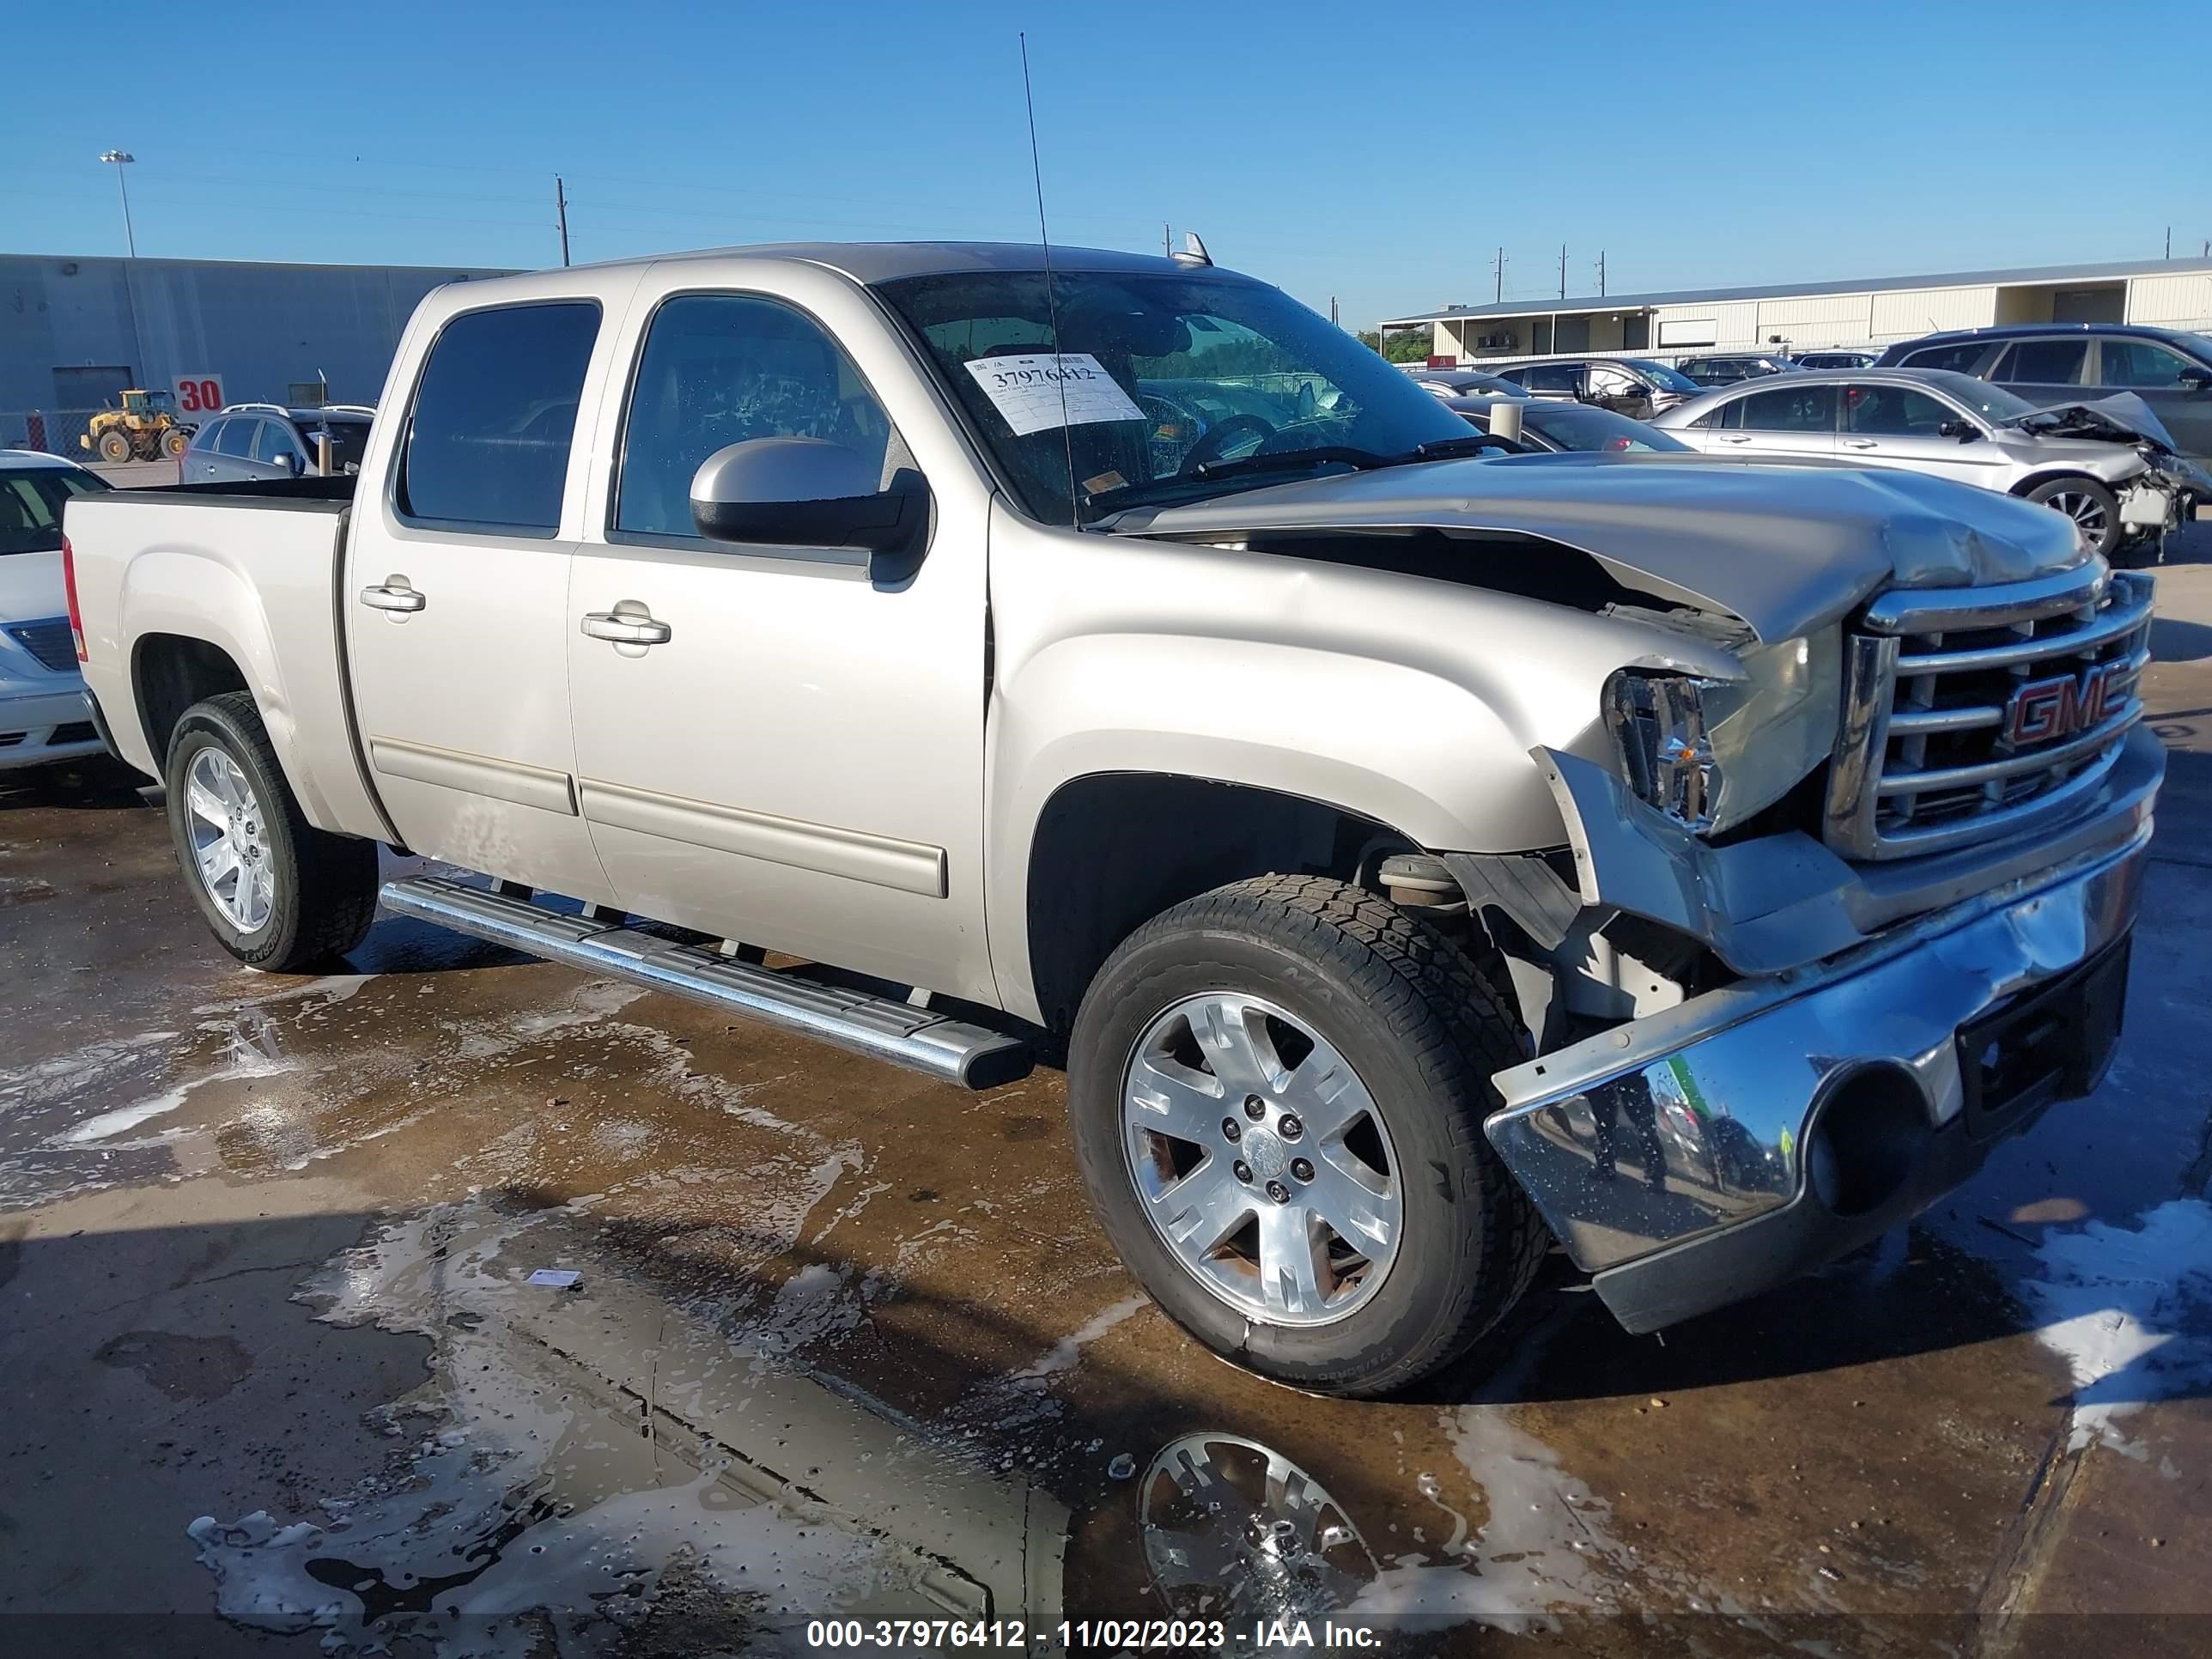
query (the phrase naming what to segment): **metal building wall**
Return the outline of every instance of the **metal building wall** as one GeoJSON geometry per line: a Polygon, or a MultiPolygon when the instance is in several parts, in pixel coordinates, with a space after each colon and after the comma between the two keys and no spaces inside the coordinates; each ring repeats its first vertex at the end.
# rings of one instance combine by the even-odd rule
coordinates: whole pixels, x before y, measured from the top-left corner
{"type": "Polygon", "coordinates": [[[422,295],[447,282],[505,273],[455,268],[301,265],[178,260],[0,255],[0,445],[22,441],[27,411],[76,422],[54,370],[112,365],[131,368],[137,385],[166,389],[178,374],[218,373],[231,401],[284,400],[290,385],[327,375],[332,401],[369,403],[378,398],[402,327],[422,295]]]}

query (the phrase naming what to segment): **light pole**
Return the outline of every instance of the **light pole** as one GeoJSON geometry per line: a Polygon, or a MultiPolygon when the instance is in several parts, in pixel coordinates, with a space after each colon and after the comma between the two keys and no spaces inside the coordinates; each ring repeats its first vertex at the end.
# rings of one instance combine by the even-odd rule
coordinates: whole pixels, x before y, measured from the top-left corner
{"type": "Polygon", "coordinates": [[[127,185],[125,181],[124,167],[135,161],[135,156],[129,152],[118,149],[112,149],[102,154],[100,158],[103,162],[114,165],[117,170],[126,230],[126,242],[130,256],[135,259],[135,234],[132,230],[128,200],[127,185]]]}

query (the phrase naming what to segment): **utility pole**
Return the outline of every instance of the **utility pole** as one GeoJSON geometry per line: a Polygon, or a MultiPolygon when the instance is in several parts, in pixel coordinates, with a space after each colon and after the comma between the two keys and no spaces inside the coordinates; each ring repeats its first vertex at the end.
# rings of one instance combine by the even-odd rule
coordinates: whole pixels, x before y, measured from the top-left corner
{"type": "Polygon", "coordinates": [[[1338,301],[1337,297],[1332,295],[1330,298],[1330,309],[1329,315],[1332,325],[1340,326],[1338,301]]]}
{"type": "Polygon", "coordinates": [[[1503,292],[1503,273],[1508,261],[1503,249],[1500,246],[1496,252],[1494,268],[1495,278],[1494,302],[1502,302],[1503,292]]]}
{"type": "Polygon", "coordinates": [[[2165,248],[2164,258],[2169,261],[2172,258],[2172,232],[2170,225],[2165,231],[2165,248]]]}
{"type": "Polygon", "coordinates": [[[570,255],[564,184],[561,175],[556,174],[556,205],[562,253],[562,264],[565,268],[570,265],[570,255]]]}
{"type": "Polygon", "coordinates": [[[1606,254],[1602,249],[1596,261],[1596,272],[1599,296],[1603,297],[1607,291],[1606,284],[1607,281],[1606,254]]]}
{"type": "Polygon", "coordinates": [[[1172,242],[1171,226],[1169,222],[1163,221],[1163,239],[1164,256],[1172,258],[1172,242]]]}
{"type": "Polygon", "coordinates": [[[1568,252],[1566,245],[1563,243],[1560,254],[1559,297],[1563,300],[1566,297],[1567,287],[1567,265],[1568,252]]]}

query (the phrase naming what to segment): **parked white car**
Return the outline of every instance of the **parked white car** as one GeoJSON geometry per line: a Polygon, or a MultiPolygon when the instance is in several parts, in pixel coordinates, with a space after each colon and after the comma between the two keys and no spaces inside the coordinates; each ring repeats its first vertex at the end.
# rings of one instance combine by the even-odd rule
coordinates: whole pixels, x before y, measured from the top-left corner
{"type": "Polygon", "coordinates": [[[102,477],[68,459],[39,452],[0,450],[0,769],[12,769],[97,753],[103,748],[91,716],[70,629],[61,549],[63,507],[70,497],[110,489],[102,477]]]}
{"type": "Polygon", "coordinates": [[[2174,455],[2172,440],[2139,398],[2039,410],[2020,398],[1970,375],[1935,370],[1853,369],[1804,372],[1720,387],[1656,416],[1650,422],[1705,453],[1787,459],[1808,459],[1901,468],[1970,483],[2050,506],[2073,518],[2088,550],[2117,563],[2157,547],[2161,537],[2185,518],[2189,501],[2212,484],[2194,465],[2174,455]]]}

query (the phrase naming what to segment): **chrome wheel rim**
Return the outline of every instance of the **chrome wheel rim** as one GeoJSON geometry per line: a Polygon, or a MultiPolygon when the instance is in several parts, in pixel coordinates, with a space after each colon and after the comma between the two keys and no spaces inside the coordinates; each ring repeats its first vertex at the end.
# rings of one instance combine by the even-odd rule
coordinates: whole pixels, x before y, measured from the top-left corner
{"type": "Polygon", "coordinates": [[[1306,1024],[1267,1000],[1238,993],[1211,992],[1181,1000],[1152,1018],[1132,1048],[1122,1081],[1125,1158],[1142,1208],[1169,1253],[1213,1296],[1250,1317],[1274,1325],[1316,1326],[1347,1317],[1375,1296],[1396,1255],[1402,1230],[1402,1179],[1395,1151],[1374,1099],[1347,1061],[1306,1024]]]}
{"type": "Polygon", "coordinates": [[[250,933],[266,925],[273,908],[274,878],[265,816],[250,782],[233,758],[220,749],[206,748],[193,755],[185,775],[187,822],[196,872],[203,888],[221,914],[240,933],[250,933]]]}
{"type": "Polygon", "coordinates": [[[2066,514],[2079,528],[2087,544],[2093,548],[2100,544],[2107,528],[2107,515],[2101,503],[2086,493],[2062,489],[2045,498],[2045,504],[2066,514]]]}
{"type": "Polygon", "coordinates": [[[1322,1483],[1280,1453],[1255,1441],[1224,1433],[1199,1433],[1179,1437],[1157,1453],[1145,1474],[1139,1492],[1141,1536],[1152,1583],[1173,1617],[1235,1620],[1316,1620],[1350,1606],[1382,1570],[1352,1521],[1322,1483]]]}

